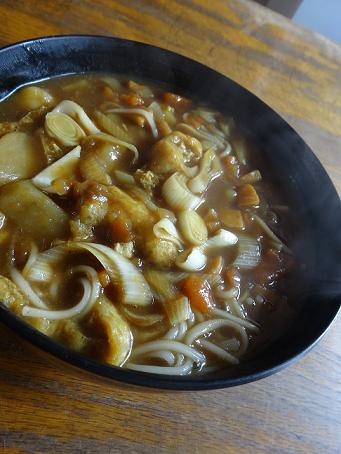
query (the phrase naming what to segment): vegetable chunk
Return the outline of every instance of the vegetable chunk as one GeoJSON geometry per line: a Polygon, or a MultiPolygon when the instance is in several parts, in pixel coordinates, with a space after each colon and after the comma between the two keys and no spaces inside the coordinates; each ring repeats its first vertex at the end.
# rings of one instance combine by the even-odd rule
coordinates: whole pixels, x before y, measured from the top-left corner
{"type": "Polygon", "coordinates": [[[11,132],[1,137],[0,142],[0,186],[1,186],[12,181],[30,178],[40,171],[46,164],[43,152],[38,141],[33,137],[23,132],[11,132]]]}
{"type": "Polygon", "coordinates": [[[57,238],[64,238],[68,230],[68,215],[46,195],[38,189],[28,180],[23,180],[6,185],[0,188],[0,209],[15,225],[24,234],[29,236],[39,244],[44,240],[50,242],[57,238]]]}

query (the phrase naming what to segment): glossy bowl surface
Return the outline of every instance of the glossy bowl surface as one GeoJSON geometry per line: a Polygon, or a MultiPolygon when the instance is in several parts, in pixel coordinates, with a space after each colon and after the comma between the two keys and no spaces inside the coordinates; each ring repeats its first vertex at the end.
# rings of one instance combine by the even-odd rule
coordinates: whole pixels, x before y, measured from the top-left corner
{"type": "Polygon", "coordinates": [[[296,283],[298,288],[302,287],[297,315],[285,334],[256,356],[238,366],[201,376],[175,377],[136,372],[103,364],[84,357],[58,344],[32,328],[12,314],[0,302],[0,320],[35,345],[57,357],[90,372],[124,382],[152,387],[185,390],[221,388],[238,385],[260,379],[278,371],[300,357],[316,344],[335,318],[341,303],[341,208],[340,199],[330,179],[314,154],[292,128],[276,113],[255,96],[228,78],[201,64],[172,52],[144,44],[121,39],[97,36],[77,36],[73,35],[42,38],[15,44],[0,50],[0,99],[4,98],[20,85],[64,74],[95,72],[113,72],[165,84],[178,92],[197,97],[225,113],[233,115],[240,126],[257,141],[265,159],[272,170],[272,180],[283,188],[290,199],[300,221],[305,225],[304,233],[297,242],[297,249],[307,264],[307,278],[311,283],[309,291],[303,291],[304,285],[299,278],[296,283]]]}

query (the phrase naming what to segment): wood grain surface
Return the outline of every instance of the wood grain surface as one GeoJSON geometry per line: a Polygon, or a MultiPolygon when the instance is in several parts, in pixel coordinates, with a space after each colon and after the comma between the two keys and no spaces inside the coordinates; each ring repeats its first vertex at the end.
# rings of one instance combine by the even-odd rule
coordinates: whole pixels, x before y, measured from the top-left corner
{"type": "MultiPolygon", "coordinates": [[[[27,453],[259,453],[341,453],[341,321],[340,316],[316,348],[294,365],[272,376],[255,383],[225,390],[192,392],[159,391],[124,385],[87,374],[52,358],[24,342],[15,334],[0,324],[0,452],[12,454],[27,453]]],[[[76,33],[99,34],[133,39],[166,48],[195,59],[221,72],[253,92],[277,111],[297,130],[311,147],[327,170],[341,195],[341,47],[325,38],[295,25],[290,21],[250,1],[242,0],[182,0],[164,1],[56,0],[52,1],[2,0],[0,4],[0,47],[20,40],[46,35],[76,33]]]]}

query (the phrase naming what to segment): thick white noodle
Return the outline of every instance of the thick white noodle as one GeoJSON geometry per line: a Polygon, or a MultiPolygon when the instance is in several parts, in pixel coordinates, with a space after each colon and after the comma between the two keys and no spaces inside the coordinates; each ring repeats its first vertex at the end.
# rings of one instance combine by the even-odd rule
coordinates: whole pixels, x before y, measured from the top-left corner
{"type": "Polygon", "coordinates": [[[239,364],[239,359],[234,356],[227,351],[211,342],[204,339],[203,339],[201,340],[200,341],[200,345],[207,351],[213,354],[219,358],[220,359],[230,364],[234,365],[239,364]]]}
{"type": "Polygon", "coordinates": [[[219,156],[221,159],[231,154],[232,148],[230,143],[228,141],[225,148],[219,155],[219,156]]]}
{"type": "Polygon", "coordinates": [[[107,141],[110,143],[120,145],[126,148],[132,152],[134,156],[133,159],[133,163],[134,161],[135,163],[139,156],[139,153],[136,147],[131,143],[123,141],[110,134],[99,132],[99,133],[88,136],[89,139],[93,138],[94,139],[102,139],[107,141]]]}
{"type": "Polygon", "coordinates": [[[224,290],[219,287],[217,287],[214,292],[214,295],[218,298],[224,301],[229,301],[233,299],[236,299],[238,296],[239,291],[237,287],[234,287],[228,290],[224,290]]]}
{"type": "Polygon", "coordinates": [[[174,340],[176,340],[181,341],[185,334],[187,330],[187,321],[183,321],[183,322],[177,324],[171,327],[167,333],[163,336],[163,339],[174,340]]]}
{"type": "Polygon", "coordinates": [[[175,361],[174,366],[180,366],[184,363],[185,359],[184,355],[177,353],[175,355],[175,361]]]}
{"type": "Polygon", "coordinates": [[[178,334],[179,330],[180,323],[176,325],[172,326],[169,330],[163,337],[165,339],[171,340],[175,340],[178,334]]]}
{"type": "Polygon", "coordinates": [[[143,365],[131,363],[130,362],[125,364],[125,367],[132,370],[150,373],[168,375],[173,375],[171,376],[180,375],[185,375],[189,374],[192,370],[193,366],[193,362],[191,359],[187,359],[182,365],[178,366],[171,367],[167,366],[161,366],[143,365]]]}
{"type": "Polygon", "coordinates": [[[91,298],[92,288],[89,282],[83,277],[80,281],[83,287],[83,295],[79,303],[73,307],[68,309],[62,310],[55,310],[41,309],[35,308],[28,306],[24,306],[22,311],[22,315],[25,316],[39,318],[45,318],[49,320],[58,320],[71,318],[81,313],[86,310],[91,298]]]}
{"type": "Polygon", "coordinates": [[[184,336],[187,331],[187,321],[185,321],[180,324],[178,333],[175,340],[182,341],[184,336]]]}
{"type": "Polygon", "coordinates": [[[174,366],[176,361],[175,356],[172,352],[168,351],[154,351],[156,352],[151,352],[146,355],[146,358],[151,359],[156,359],[164,361],[167,365],[168,366],[174,366]]]}
{"type": "Polygon", "coordinates": [[[17,269],[13,267],[13,268],[10,269],[10,274],[13,281],[21,290],[27,297],[32,304],[38,308],[43,309],[47,309],[47,306],[36,293],[31,287],[30,285],[17,269]]]}
{"type": "Polygon", "coordinates": [[[226,319],[213,319],[202,322],[188,330],[185,337],[184,342],[188,345],[192,345],[195,340],[204,335],[211,332],[224,327],[233,328],[237,333],[240,339],[240,348],[239,355],[245,352],[248,345],[248,337],[244,327],[237,323],[233,321],[226,319]]]}
{"type": "Polygon", "coordinates": [[[235,298],[225,301],[225,303],[234,314],[239,317],[244,318],[245,318],[245,314],[242,307],[239,303],[239,301],[235,298]]]}
{"type": "Polygon", "coordinates": [[[290,254],[292,254],[292,252],[289,247],[286,246],[275,234],[266,223],[262,218],[255,214],[252,215],[254,219],[257,223],[263,230],[266,235],[271,239],[272,239],[275,244],[282,250],[290,254]]]}
{"type": "Polygon", "coordinates": [[[198,364],[203,364],[205,361],[205,356],[201,353],[196,350],[192,347],[181,342],[172,340],[157,340],[155,341],[147,342],[138,347],[133,349],[131,358],[134,359],[138,356],[144,355],[150,352],[161,350],[166,350],[183,354],[186,357],[188,357],[198,364]]]}
{"type": "Polygon", "coordinates": [[[222,138],[201,130],[196,129],[185,123],[179,123],[176,128],[180,130],[180,131],[190,135],[196,138],[201,139],[207,140],[212,143],[216,145],[221,149],[225,149],[225,142],[222,138]]]}
{"type": "Polygon", "coordinates": [[[250,331],[257,333],[260,331],[259,327],[252,322],[249,321],[243,318],[241,318],[230,313],[225,310],[224,310],[216,308],[212,309],[211,314],[215,316],[225,318],[237,323],[246,328],[250,331]]]}

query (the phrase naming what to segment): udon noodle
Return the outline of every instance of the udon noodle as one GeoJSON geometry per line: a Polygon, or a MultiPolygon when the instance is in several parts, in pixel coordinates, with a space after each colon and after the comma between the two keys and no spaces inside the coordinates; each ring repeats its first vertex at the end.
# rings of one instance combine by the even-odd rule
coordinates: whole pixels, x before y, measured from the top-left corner
{"type": "Polygon", "coordinates": [[[254,167],[252,148],[238,129],[233,119],[195,101],[162,88],[110,75],[68,76],[23,87],[0,104],[0,245],[2,260],[0,266],[0,299],[4,305],[36,329],[74,350],[108,364],[146,372],[181,375],[206,372],[217,368],[237,365],[264,334],[269,315],[288,305],[283,283],[292,259],[291,252],[282,239],[283,231],[274,207],[275,200],[263,178],[263,168],[254,167]]]}

